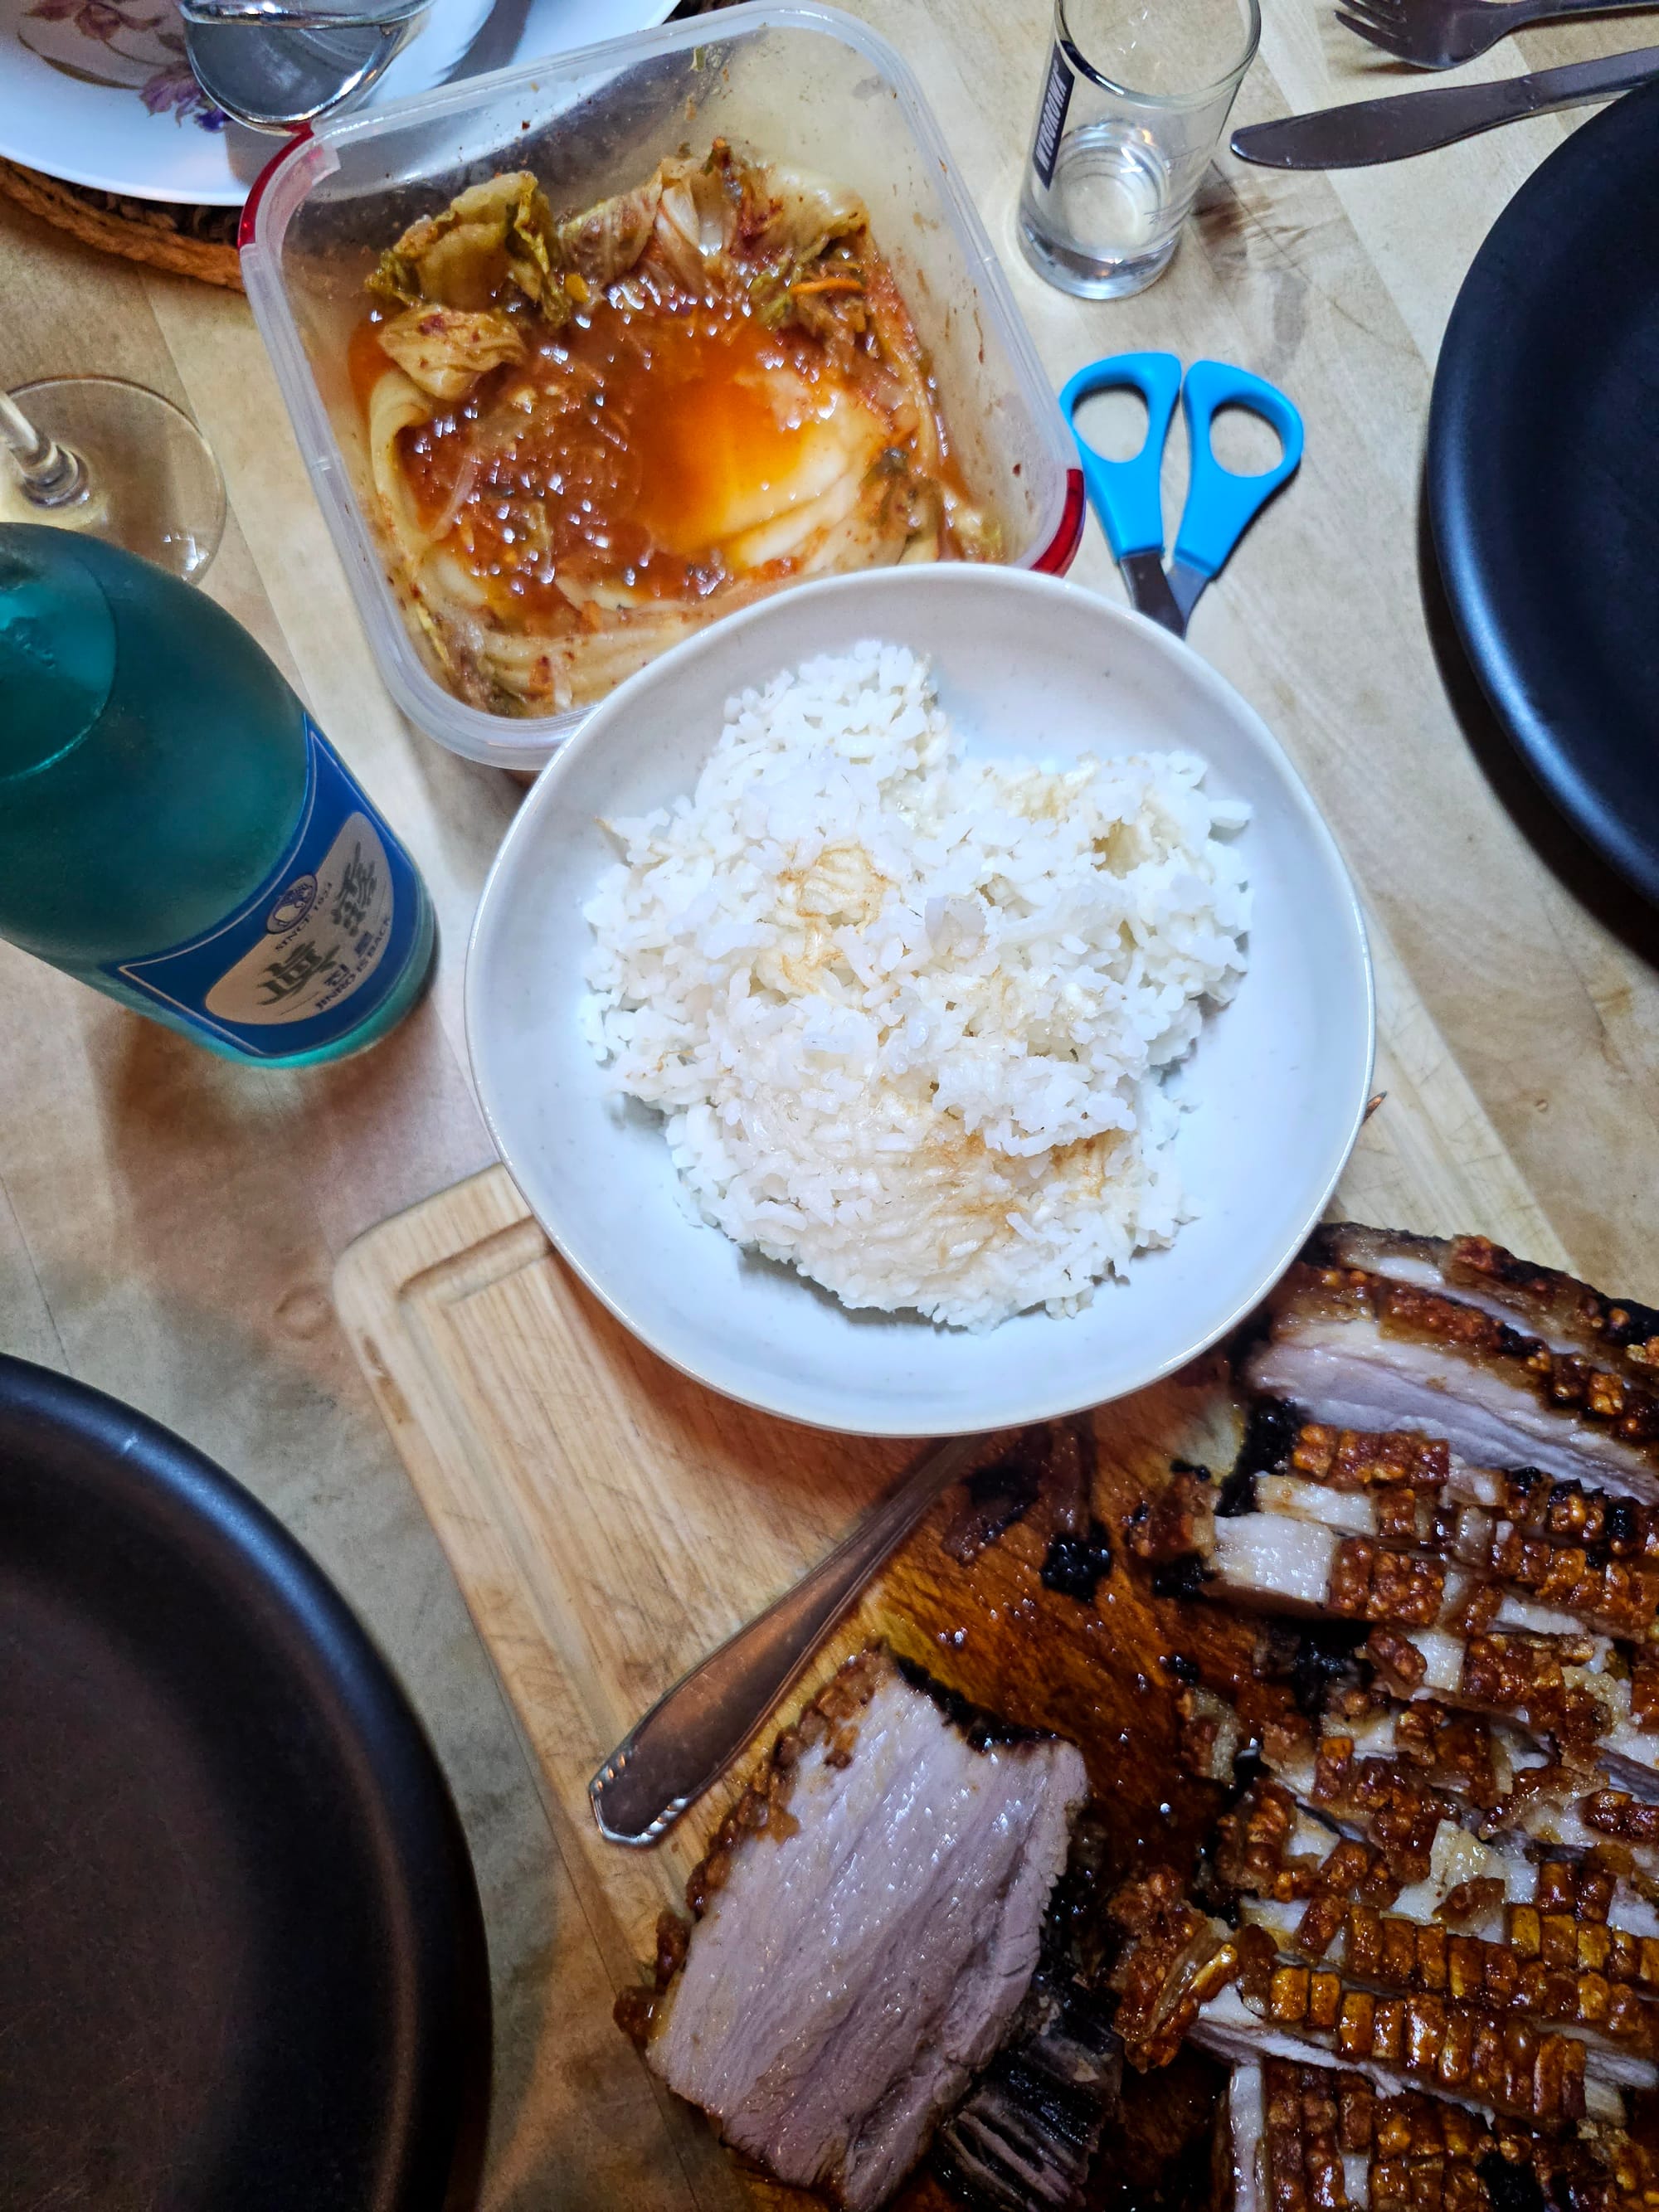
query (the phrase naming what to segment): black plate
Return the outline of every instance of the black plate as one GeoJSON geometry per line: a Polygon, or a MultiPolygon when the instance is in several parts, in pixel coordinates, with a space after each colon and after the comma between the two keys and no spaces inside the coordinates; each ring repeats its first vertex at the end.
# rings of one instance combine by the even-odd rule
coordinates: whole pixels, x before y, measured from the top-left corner
{"type": "Polygon", "coordinates": [[[1547,793],[1607,861],[1650,898],[1659,902],[1659,86],[1629,94],[1577,130],[1516,194],[1486,239],[1460,293],[1439,360],[1431,419],[1427,481],[1437,552],[1463,641],[1492,705],[1547,793]]]}
{"type": "Polygon", "coordinates": [[[417,1720],[361,1627],[307,1556],[246,1492],[187,1443],[115,1401],[25,1363],[0,1356],[0,2207],[44,2212],[425,2212],[467,2202],[474,2190],[489,2084],[489,2000],[483,1927],[470,1863],[447,1790],[417,1720]]]}

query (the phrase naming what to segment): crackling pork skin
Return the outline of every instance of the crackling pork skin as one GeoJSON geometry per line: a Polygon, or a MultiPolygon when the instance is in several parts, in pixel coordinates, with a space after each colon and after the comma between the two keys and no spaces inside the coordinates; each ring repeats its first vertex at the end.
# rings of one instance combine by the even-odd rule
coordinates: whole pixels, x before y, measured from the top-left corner
{"type": "Polygon", "coordinates": [[[644,2033],[647,2061],[672,2090],[711,2114],[726,2140],[787,2182],[821,2189],[850,2212],[880,2205],[921,2155],[933,2129],[1000,2045],[1032,1983],[1048,1897],[1066,1862],[1073,1817],[1087,1794],[1083,1759],[1074,1746],[1049,1737],[1006,1736],[953,1717],[924,1678],[911,1679],[884,1649],[874,1645],[855,1656],[778,1742],[770,1761],[728,1820],[687,1891],[696,1920],[684,1950],[672,1929],[661,1930],[658,1992],[643,2022],[638,2004],[618,2008],[623,2024],[644,2033]]]}
{"type": "MultiPolygon", "coordinates": [[[[1272,1297],[1270,1334],[1247,1358],[1243,1376],[1252,1389],[1292,1401],[1317,1420],[1343,1428],[1417,1431],[1447,1440],[1454,1450],[1484,1466],[1528,1466],[1560,1477],[1583,1479],[1652,1503],[1659,1501],[1659,1370],[1648,1365],[1649,1336],[1631,1346],[1597,1339],[1595,1352],[1558,1349],[1543,1329],[1561,1336],[1554,1307],[1547,1316],[1515,1305],[1510,1317],[1399,1275],[1325,1260],[1327,1250],[1355,1249],[1354,1237],[1384,1234],[1348,1229],[1346,1244],[1332,1231],[1307,1248],[1313,1256],[1293,1266],[1272,1297]]],[[[1644,1311],[1601,1302],[1612,1315],[1644,1311]]]]}
{"type": "Polygon", "coordinates": [[[1414,2092],[1380,2096],[1362,2075],[1273,2057],[1235,2070],[1229,2095],[1231,2212],[1519,2212],[1519,2208],[1571,2207],[1571,2212],[1630,2212],[1650,2201],[1650,2165],[1645,2154],[1619,2130],[1598,2133],[1582,2142],[1553,2142],[1504,2122],[1492,2127],[1477,2115],[1414,2092]]]}

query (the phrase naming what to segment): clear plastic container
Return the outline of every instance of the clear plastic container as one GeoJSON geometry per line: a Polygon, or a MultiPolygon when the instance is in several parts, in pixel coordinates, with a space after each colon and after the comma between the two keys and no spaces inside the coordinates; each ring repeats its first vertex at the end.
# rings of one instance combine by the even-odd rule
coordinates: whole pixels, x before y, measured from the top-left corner
{"type": "Polygon", "coordinates": [[[682,145],[701,152],[718,136],[834,178],[861,194],[930,359],[969,485],[998,513],[1012,564],[1059,574],[1071,564],[1082,531],[1083,488],[1071,440],[992,248],[912,74],[890,47],[853,19],[819,5],[750,4],[486,76],[317,126],[266,167],[245,207],[240,242],[246,292],[381,671],[398,703],[416,723],[457,754],[502,767],[538,769],[586,710],[534,718],[495,714],[458,700],[435,676],[416,641],[381,548],[363,428],[347,374],[347,337],[363,311],[362,283],[383,249],[418,215],[441,208],[457,191],[507,167],[532,169],[561,212],[633,185],[682,145]]]}

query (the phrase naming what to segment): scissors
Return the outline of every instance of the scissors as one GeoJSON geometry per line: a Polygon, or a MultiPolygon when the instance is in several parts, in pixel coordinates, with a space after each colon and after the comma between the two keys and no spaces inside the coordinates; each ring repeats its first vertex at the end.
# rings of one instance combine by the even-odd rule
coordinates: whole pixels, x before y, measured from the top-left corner
{"type": "Polygon", "coordinates": [[[1304,445],[1304,422],[1296,408],[1277,387],[1244,370],[1207,359],[1194,362],[1184,377],[1178,357],[1165,352],[1127,353],[1095,362],[1078,372],[1063,388],[1059,401],[1077,443],[1090,498],[1124,576],[1133,606],[1179,636],[1184,636],[1194,605],[1264,504],[1297,470],[1304,445]],[[1076,410],[1087,397],[1115,388],[1138,391],[1148,407],[1147,433],[1139,453],[1125,461],[1109,460],[1085,441],[1075,421],[1076,410]],[[1277,464],[1260,474],[1244,476],[1224,467],[1213,453],[1211,434],[1214,415],[1224,406],[1239,406],[1265,420],[1278,434],[1284,449],[1277,464]],[[1178,395],[1182,399],[1191,454],[1188,489],[1169,570],[1164,566],[1160,466],[1178,395]]]}

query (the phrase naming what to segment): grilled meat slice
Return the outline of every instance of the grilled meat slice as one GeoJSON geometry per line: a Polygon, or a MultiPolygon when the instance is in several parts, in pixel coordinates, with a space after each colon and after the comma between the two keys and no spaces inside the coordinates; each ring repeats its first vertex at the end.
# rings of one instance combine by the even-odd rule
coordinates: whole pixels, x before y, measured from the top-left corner
{"type": "Polygon", "coordinates": [[[1234,2183],[1232,2212],[1545,2212],[1547,2207],[1570,2206],[1573,2212],[1637,2212],[1650,2179],[1648,2157],[1620,2131],[1593,2131],[1584,2139],[1553,2140],[1501,2122],[1494,2128],[1474,2113],[1414,2092],[1380,2096],[1363,2075],[1273,2057],[1234,2070],[1227,2108],[1234,2183]]]}
{"type": "Polygon", "coordinates": [[[1247,1357],[1244,1376],[1253,1388],[1294,1402],[1322,1424],[1364,1430],[1406,1430],[1447,1439],[1455,1450],[1479,1465],[1524,1465],[1659,1503],[1659,1389],[1643,1370],[1604,1366],[1577,1352],[1561,1352],[1474,1305],[1363,1269],[1300,1263],[1291,1268],[1273,1297],[1270,1334],[1247,1357]]]}
{"type": "Polygon", "coordinates": [[[1205,1594],[1280,1615],[1356,1623],[1370,1630],[1360,1654],[1384,1689],[1400,1700],[1431,1701],[1505,1723],[1586,1767],[1601,1767],[1614,1786],[1659,1790],[1659,1655],[1644,1641],[1635,1656],[1573,1614],[1537,1603],[1468,1571],[1291,1512],[1258,1510],[1231,1519],[1215,1518],[1204,1532],[1205,1594]]]}
{"type": "Polygon", "coordinates": [[[1000,2044],[1032,1981],[1048,1897],[1066,1862],[1071,1819],[1086,1793],[1082,1759],[1075,1747],[1048,1738],[993,1741],[966,1730],[884,1650],[874,1646],[854,1659],[779,1745],[687,1891],[698,1917],[683,1959],[654,2006],[645,2047],[647,2062],[677,2093],[711,2113],[726,2140],[792,2184],[823,2188],[851,2212],[880,2204],[919,2158],[934,2126],[1000,2044]]]}
{"type": "Polygon", "coordinates": [[[1638,1382],[1651,1375],[1659,1380],[1659,1312],[1634,1302],[1611,1299],[1565,1273],[1525,1261],[1487,1238],[1474,1237],[1437,1239],[1340,1223],[1317,1230],[1304,1255],[1318,1264],[1361,1270],[1472,1305],[1557,1352],[1575,1354],[1612,1369],[1625,1368],[1638,1382]]]}
{"type": "Polygon", "coordinates": [[[1126,1940],[1110,1977],[1110,1986],[1120,1994],[1115,2024],[1127,2057],[1138,2071],[1146,2072],[1170,2063],[1204,2008],[1238,1973],[1239,1953],[1224,1926],[1192,1905],[1178,1876],[1169,1868],[1153,1868],[1146,1875],[1123,1884],[1109,1902],[1109,1916],[1126,1940]]]}

